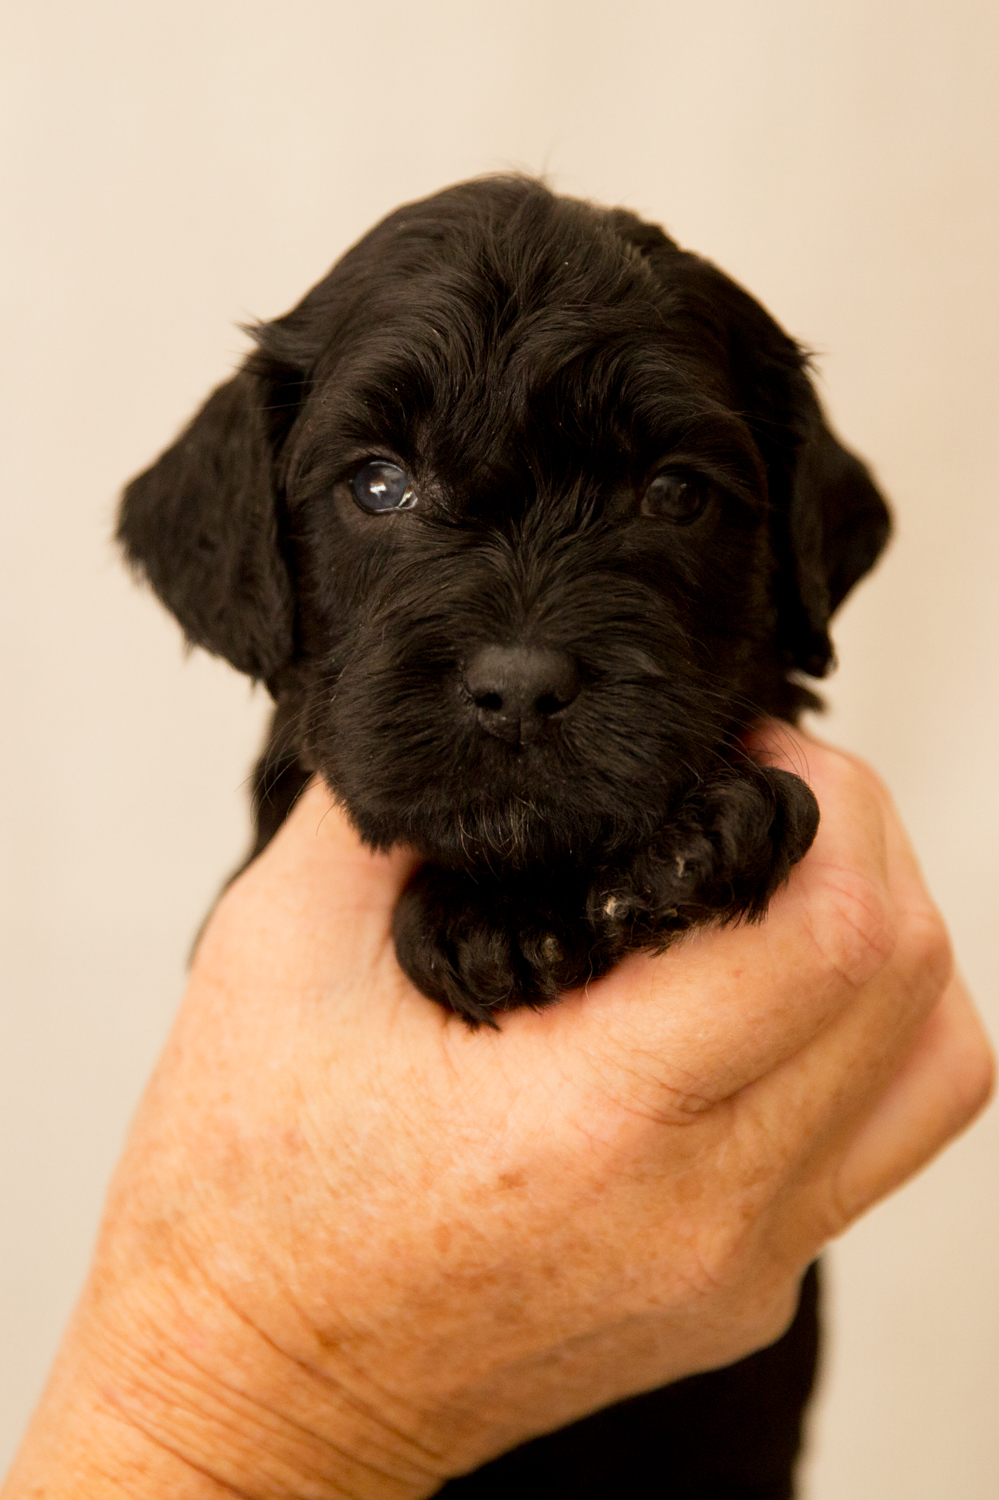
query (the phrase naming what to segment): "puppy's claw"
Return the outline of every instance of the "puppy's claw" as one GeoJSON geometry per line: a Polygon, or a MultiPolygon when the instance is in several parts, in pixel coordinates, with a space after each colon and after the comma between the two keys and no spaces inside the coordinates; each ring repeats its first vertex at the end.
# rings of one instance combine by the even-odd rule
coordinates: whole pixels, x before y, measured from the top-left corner
{"type": "Polygon", "coordinates": [[[556,964],[563,958],[563,950],[557,938],[552,934],[547,934],[542,940],[540,946],[541,954],[549,963],[556,964]]]}

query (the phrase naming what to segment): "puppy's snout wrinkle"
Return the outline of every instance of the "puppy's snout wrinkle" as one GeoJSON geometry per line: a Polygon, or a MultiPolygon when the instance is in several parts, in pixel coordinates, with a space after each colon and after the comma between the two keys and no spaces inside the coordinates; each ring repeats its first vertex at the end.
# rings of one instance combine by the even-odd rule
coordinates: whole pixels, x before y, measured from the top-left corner
{"type": "Polygon", "coordinates": [[[529,742],[541,734],[550,720],[568,708],[579,695],[581,684],[577,663],[569,653],[558,649],[524,645],[505,646],[491,645],[480,649],[469,662],[464,672],[464,686],[474,705],[479,724],[488,733],[513,745],[529,742]]]}

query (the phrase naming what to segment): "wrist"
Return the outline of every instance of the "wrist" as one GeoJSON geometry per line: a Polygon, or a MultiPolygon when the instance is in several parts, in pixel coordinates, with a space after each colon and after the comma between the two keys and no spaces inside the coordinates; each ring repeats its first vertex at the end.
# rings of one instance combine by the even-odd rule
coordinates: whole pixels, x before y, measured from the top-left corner
{"type": "Polygon", "coordinates": [[[371,1393],[345,1387],[326,1370],[289,1357],[235,1311],[203,1302],[198,1307],[159,1295],[139,1313],[134,1290],[114,1307],[92,1285],[86,1292],[65,1339],[47,1389],[3,1493],[3,1500],[24,1500],[43,1492],[49,1500],[128,1495],[140,1500],[169,1495],[172,1500],[216,1500],[238,1494],[248,1500],[309,1495],[319,1500],[419,1500],[434,1493],[444,1480],[431,1455],[393,1423],[371,1393]]]}

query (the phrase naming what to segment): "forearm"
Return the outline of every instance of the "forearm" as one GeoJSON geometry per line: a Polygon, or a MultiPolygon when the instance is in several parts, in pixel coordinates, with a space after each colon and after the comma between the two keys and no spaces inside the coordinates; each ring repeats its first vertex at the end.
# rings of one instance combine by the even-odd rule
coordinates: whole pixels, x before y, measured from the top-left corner
{"type": "Polygon", "coordinates": [[[396,1432],[320,1374],[293,1365],[252,1329],[226,1330],[220,1317],[209,1316],[185,1335],[124,1323],[126,1308],[109,1308],[89,1287],[68,1330],[47,1387],[1,1495],[3,1500],[74,1500],[126,1495],[142,1500],[211,1500],[238,1495],[250,1500],[308,1496],[313,1500],[412,1500],[432,1494],[442,1483],[415,1442],[396,1432]],[[197,1356],[197,1345],[212,1343],[204,1369],[197,1356]]]}
{"type": "Polygon", "coordinates": [[[227,1484],[215,1480],[157,1440],[120,1410],[115,1393],[67,1341],[2,1492],[3,1500],[69,1500],[84,1495],[96,1500],[119,1495],[149,1496],[176,1495],[181,1500],[214,1500],[234,1492],[227,1484]]]}

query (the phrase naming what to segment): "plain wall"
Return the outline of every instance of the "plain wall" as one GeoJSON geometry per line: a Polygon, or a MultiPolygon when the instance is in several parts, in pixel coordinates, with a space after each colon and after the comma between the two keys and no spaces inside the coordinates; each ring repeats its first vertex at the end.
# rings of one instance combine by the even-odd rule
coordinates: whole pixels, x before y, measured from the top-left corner
{"type": "MultiPolygon", "coordinates": [[[[869,757],[893,787],[978,998],[995,1026],[999,818],[996,784],[999,537],[996,442],[999,245],[999,7],[970,0],[698,0],[688,3],[437,0],[323,4],[321,0],[37,0],[2,10],[0,45],[2,132],[2,666],[2,1137],[0,1309],[0,1467],[14,1449],[84,1272],[107,1177],[182,988],[185,951],[207,903],[247,837],[245,784],[267,705],[224,665],[182,652],[177,627],[127,579],[108,542],[116,491],[156,453],[246,346],[238,322],[283,311],[384,211],[454,180],[507,166],[546,172],[556,188],[638,208],[745,282],[818,356],[826,402],[843,435],[871,460],[895,504],[899,531],[889,558],[844,610],[837,633],[841,662],[823,732],[869,757]]],[[[999,1203],[994,1112],[916,1182],[856,1228],[831,1252],[830,1337],[807,1482],[812,1500],[988,1500],[999,1484],[999,1203]]]]}

